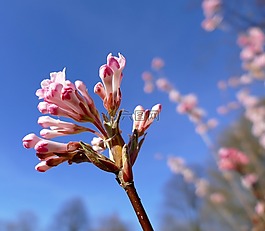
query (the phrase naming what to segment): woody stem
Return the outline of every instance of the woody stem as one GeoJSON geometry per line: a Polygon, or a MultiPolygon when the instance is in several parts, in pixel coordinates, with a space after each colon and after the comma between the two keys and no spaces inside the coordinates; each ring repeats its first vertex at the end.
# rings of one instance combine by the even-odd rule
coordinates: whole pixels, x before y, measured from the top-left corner
{"type": "Polygon", "coordinates": [[[132,205],[139,222],[141,226],[143,231],[152,231],[154,230],[152,226],[145,210],[141,202],[141,200],[139,197],[133,182],[131,183],[129,183],[121,187],[125,188],[124,189],[132,205]]]}

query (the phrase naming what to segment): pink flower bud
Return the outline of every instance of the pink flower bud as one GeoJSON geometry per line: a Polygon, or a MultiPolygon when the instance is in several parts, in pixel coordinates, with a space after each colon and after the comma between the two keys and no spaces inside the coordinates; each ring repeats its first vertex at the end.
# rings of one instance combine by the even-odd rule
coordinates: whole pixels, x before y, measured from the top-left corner
{"type": "Polygon", "coordinates": [[[56,153],[65,152],[67,151],[67,144],[53,141],[41,139],[34,147],[35,150],[40,153],[53,152],[58,152],[56,153]]]}
{"type": "Polygon", "coordinates": [[[104,87],[102,83],[100,82],[98,82],[94,87],[94,93],[98,95],[99,95],[99,97],[103,100],[105,99],[106,95],[104,87]]]}
{"type": "Polygon", "coordinates": [[[36,170],[40,172],[45,172],[51,168],[51,167],[47,165],[46,161],[41,161],[40,163],[35,166],[35,170],[36,170]]]}
{"type": "Polygon", "coordinates": [[[113,70],[106,64],[105,64],[101,66],[99,70],[99,75],[102,80],[102,82],[103,82],[107,98],[112,92],[112,84],[113,74],[113,70]]]}
{"type": "Polygon", "coordinates": [[[149,127],[152,123],[158,116],[162,109],[162,105],[160,104],[156,104],[158,105],[153,106],[151,110],[144,110],[144,108],[140,105],[137,106],[134,111],[133,118],[134,121],[133,126],[133,131],[136,129],[138,131],[139,135],[143,135],[144,133],[149,127]]]}
{"type": "Polygon", "coordinates": [[[107,57],[107,64],[102,65],[99,70],[99,75],[102,80],[104,88],[104,92],[101,86],[97,84],[95,87],[94,91],[103,99],[103,104],[104,106],[111,115],[115,115],[116,112],[120,105],[121,101],[121,92],[120,87],[122,76],[122,72],[125,66],[126,61],[124,57],[119,53],[118,55],[119,57],[112,56],[111,52],[107,57]]]}
{"type": "Polygon", "coordinates": [[[86,86],[83,82],[78,80],[79,81],[75,81],[75,86],[84,98],[86,101],[86,102],[89,106],[93,106],[94,108],[94,102],[90,95],[89,96],[88,91],[86,86]]]}
{"type": "Polygon", "coordinates": [[[42,140],[42,139],[35,135],[35,134],[32,133],[27,135],[22,139],[23,143],[23,146],[26,148],[33,148],[38,142],[42,140]]]}

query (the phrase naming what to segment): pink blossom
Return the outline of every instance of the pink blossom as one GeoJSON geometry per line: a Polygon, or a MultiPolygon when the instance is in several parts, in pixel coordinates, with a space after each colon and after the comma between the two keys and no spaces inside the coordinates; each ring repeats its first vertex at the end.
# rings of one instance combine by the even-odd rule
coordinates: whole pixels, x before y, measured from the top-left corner
{"type": "Polygon", "coordinates": [[[218,123],[218,120],[217,120],[213,118],[214,119],[209,119],[207,122],[208,127],[211,129],[217,127],[218,123]]]}
{"type": "Polygon", "coordinates": [[[190,183],[194,182],[195,178],[195,174],[194,173],[191,169],[187,168],[185,168],[184,170],[183,168],[182,175],[183,173],[183,177],[185,181],[185,182],[190,183]]]}
{"type": "Polygon", "coordinates": [[[259,101],[257,97],[253,96],[250,95],[247,91],[243,90],[242,90],[238,92],[237,95],[238,100],[244,107],[248,108],[255,107],[253,106],[257,105],[258,101],[259,101]]]}
{"type": "Polygon", "coordinates": [[[136,129],[138,131],[139,135],[143,135],[144,133],[158,116],[162,109],[162,105],[160,104],[156,104],[158,105],[153,106],[151,110],[144,110],[144,108],[140,105],[137,106],[134,111],[133,118],[133,131],[136,129]]]}
{"type": "Polygon", "coordinates": [[[169,157],[167,161],[167,163],[171,171],[177,174],[182,172],[186,167],[185,164],[185,160],[183,158],[177,157],[169,157]]]}
{"type": "Polygon", "coordinates": [[[255,207],[255,210],[258,215],[263,215],[265,211],[265,207],[264,202],[258,202],[255,207]]]}
{"type": "Polygon", "coordinates": [[[250,28],[248,32],[251,40],[253,41],[254,39],[255,43],[260,44],[261,47],[264,44],[265,40],[265,35],[261,29],[257,27],[254,27],[250,28]]]}
{"type": "Polygon", "coordinates": [[[191,112],[197,105],[197,97],[193,94],[189,94],[187,95],[182,97],[180,104],[177,107],[177,111],[182,114],[185,113],[191,112]]]}
{"type": "Polygon", "coordinates": [[[203,0],[202,4],[202,8],[205,16],[208,17],[212,17],[220,7],[221,3],[221,1],[219,0],[203,0]]]}
{"type": "Polygon", "coordinates": [[[232,148],[221,148],[218,153],[219,157],[219,162],[218,164],[220,169],[227,170],[235,170],[249,164],[249,158],[242,152],[236,149],[232,148]]]}
{"type": "Polygon", "coordinates": [[[163,59],[157,57],[153,59],[151,64],[152,68],[156,69],[154,70],[159,70],[164,67],[165,64],[163,59]]]}
{"type": "Polygon", "coordinates": [[[190,120],[195,123],[199,123],[202,119],[203,115],[204,117],[206,113],[203,109],[198,107],[194,107],[191,111],[187,111],[188,115],[190,120]]]}
{"type": "Polygon", "coordinates": [[[246,188],[250,188],[258,181],[258,177],[257,174],[253,173],[251,173],[246,175],[242,178],[241,182],[242,180],[242,185],[246,187],[246,188]]]}
{"type": "Polygon", "coordinates": [[[255,53],[254,50],[249,47],[245,47],[244,50],[243,48],[240,54],[240,58],[244,61],[247,61],[253,59],[255,57],[255,53]]]}
{"type": "Polygon", "coordinates": [[[169,92],[169,99],[173,102],[178,103],[180,101],[181,97],[180,93],[176,90],[175,89],[171,89],[169,92]]]}
{"type": "Polygon", "coordinates": [[[221,23],[222,19],[220,16],[215,16],[211,18],[208,18],[204,19],[201,25],[204,30],[205,28],[205,30],[210,32],[211,31],[215,30],[220,23],[221,23]]]}
{"type": "Polygon", "coordinates": [[[197,125],[195,130],[196,130],[197,133],[201,135],[207,133],[208,129],[208,126],[205,124],[201,124],[203,123],[197,125]]]}
{"type": "Polygon", "coordinates": [[[246,84],[244,85],[249,84],[253,81],[253,80],[250,75],[246,74],[243,74],[240,78],[240,83],[242,84],[246,84]]]}
{"type": "Polygon", "coordinates": [[[168,91],[172,89],[172,87],[168,81],[164,78],[159,78],[158,80],[157,78],[156,85],[158,88],[159,89],[163,91],[168,91]]]}
{"type": "Polygon", "coordinates": [[[261,146],[265,148],[265,134],[262,134],[259,138],[259,142],[261,146]]]}
{"type": "Polygon", "coordinates": [[[237,41],[237,44],[242,47],[246,46],[247,44],[248,46],[249,41],[249,37],[245,34],[239,34],[237,41]]]}
{"type": "Polygon", "coordinates": [[[153,77],[151,73],[146,71],[142,73],[142,79],[145,81],[152,81],[153,79],[153,77]]]}
{"type": "Polygon", "coordinates": [[[154,88],[154,84],[151,82],[147,81],[144,86],[144,91],[145,93],[149,93],[153,92],[154,88]]]}
{"type": "Polygon", "coordinates": [[[265,68],[265,53],[264,53],[260,55],[257,55],[254,59],[252,63],[253,67],[258,68],[256,69],[260,69],[265,68]]]}

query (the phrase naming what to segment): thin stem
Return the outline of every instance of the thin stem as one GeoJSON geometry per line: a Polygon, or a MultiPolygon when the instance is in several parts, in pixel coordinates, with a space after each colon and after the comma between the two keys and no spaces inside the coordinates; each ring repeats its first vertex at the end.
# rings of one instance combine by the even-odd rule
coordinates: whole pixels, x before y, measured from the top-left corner
{"type": "Polygon", "coordinates": [[[138,219],[143,231],[152,231],[155,229],[153,229],[148,217],[142,204],[135,187],[134,184],[135,183],[129,183],[123,187],[128,196],[131,203],[133,207],[138,219]]]}

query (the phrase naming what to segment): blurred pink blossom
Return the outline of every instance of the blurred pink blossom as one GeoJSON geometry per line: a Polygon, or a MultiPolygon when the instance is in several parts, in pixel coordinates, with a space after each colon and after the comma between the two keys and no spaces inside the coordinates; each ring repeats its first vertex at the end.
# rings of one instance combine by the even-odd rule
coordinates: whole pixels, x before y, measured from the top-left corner
{"type": "Polygon", "coordinates": [[[210,199],[212,203],[216,204],[220,204],[224,203],[226,199],[225,198],[223,194],[216,192],[211,194],[210,195],[210,199]]]}
{"type": "Polygon", "coordinates": [[[222,17],[218,16],[215,16],[211,18],[206,18],[202,21],[201,25],[203,29],[210,32],[216,29],[218,26],[222,21],[222,17]]]}
{"type": "Polygon", "coordinates": [[[159,90],[166,91],[168,91],[172,89],[172,86],[171,85],[166,78],[160,78],[156,80],[156,86],[157,86],[159,90]]]}
{"type": "Polygon", "coordinates": [[[162,69],[164,66],[165,65],[164,60],[158,57],[154,58],[153,59],[151,65],[153,69],[158,70],[162,69]]]}
{"type": "Polygon", "coordinates": [[[220,169],[225,170],[235,170],[249,164],[249,158],[242,152],[234,148],[222,148],[218,150],[219,160],[218,164],[220,169]]]}
{"type": "Polygon", "coordinates": [[[253,173],[249,173],[251,174],[248,174],[242,177],[241,181],[243,186],[249,189],[250,188],[258,181],[258,177],[257,174],[253,173]]]}
{"type": "Polygon", "coordinates": [[[220,7],[221,5],[221,0],[203,0],[202,3],[202,8],[205,16],[208,17],[212,17],[220,7]]]}
{"type": "Polygon", "coordinates": [[[264,202],[257,202],[256,207],[255,205],[255,210],[258,215],[263,215],[265,211],[265,207],[264,202]]]}
{"type": "Polygon", "coordinates": [[[183,113],[187,113],[193,110],[197,105],[197,97],[193,94],[189,94],[184,96],[181,98],[181,101],[177,108],[177,111],[182,114],[183,113]]]}

